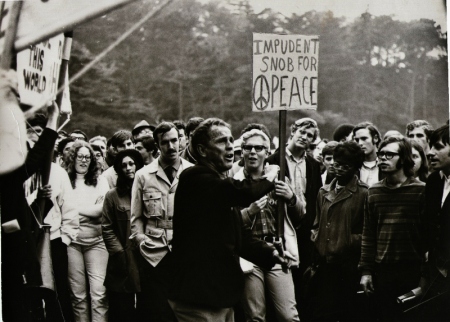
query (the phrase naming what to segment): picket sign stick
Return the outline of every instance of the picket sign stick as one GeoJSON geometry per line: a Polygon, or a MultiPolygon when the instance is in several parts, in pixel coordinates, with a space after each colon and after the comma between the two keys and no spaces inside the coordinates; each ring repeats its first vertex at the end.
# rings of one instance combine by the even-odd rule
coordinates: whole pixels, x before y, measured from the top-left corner
{"type": "MultiPolygon", "coordinates": [[[[279,179],[281,181],[285,181],[286,161],[285,157],[286,153],[286,126],[287,110],[279,110],[279,143],[280,161],[279,168],[280,166],[279,179]]],[[[282,238],[284,234],[285,206],[285,202],[283,199],[279,198],[277,202],[278,212],[277,224],[277,228],[276,233],[278,238],[282,238]]]]}
{"type": "MultiPolygon", "coordinates": [[[[141,19],[109,46],[76,74],[71,78],[66,86],[68,86],[77,80],[87,72],[110,52],[139,28],[148,20],[157,14],[170,3],[174,0],[167,0],[167,1],[149,13],[141,19]]],[[[47,106],[51,101],[49,98],[44,104],[35,105],[25,113],[25,118],[29,118],[33,116],[37,111],[47,106]]],[[[61,86],[63,87],[58,88],[56,95],[58,95],[64,91],[65,86],[61,86]]]]}
{"type": "Polygon", "coordinates": [[[2,54],[0,61],[0,68],[5,70],[9,70],[11,66],[10,67],[13,54],[14,42],[16,37],[18,22],[22,5],[22,1],[15,1],[12,5],[10,11],[10,17],[9,24],[6,30],[5,35],[4,46],[2,54]]]}

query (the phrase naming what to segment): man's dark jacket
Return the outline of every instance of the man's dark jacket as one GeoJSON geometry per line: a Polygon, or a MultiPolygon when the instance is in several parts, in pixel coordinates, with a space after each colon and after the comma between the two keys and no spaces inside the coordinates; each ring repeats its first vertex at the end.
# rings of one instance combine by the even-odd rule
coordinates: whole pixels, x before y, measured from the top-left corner
{"type": "Polygon", "coordinates": [[[272,255],[274,249],[261,240],[253,238],[250,230],[244,230],[241,216],[230,209],[234,206],[247,206],[252,202],[262,197],[274,188],[274,184],[265,179],[252,183],[248,180],[240,181],[229,178],[221,179],[218,173],[203,165],[197,165],[182,172],[175,197],[173,224],[173,275],[169,298],[176,301],[216,308],[232,307],[240,300],[244,286],[244,276],[239,263],[239,256],[247,259],[262,267],[269,269],[275,264],[272,255]]]}
{"type": "Polygon", "coordinates": [[[429,258],[431,265],[436,264],[450,270],[450,193],[446,198],[442,207],[441,207],[444,185],[444,179],[441,178],[439,171],[431,173],[426,182],[425,192],[426,204],[426,210],[431,223],[430,236],[431,237],[429,251],[430,249],[429,258]]]}

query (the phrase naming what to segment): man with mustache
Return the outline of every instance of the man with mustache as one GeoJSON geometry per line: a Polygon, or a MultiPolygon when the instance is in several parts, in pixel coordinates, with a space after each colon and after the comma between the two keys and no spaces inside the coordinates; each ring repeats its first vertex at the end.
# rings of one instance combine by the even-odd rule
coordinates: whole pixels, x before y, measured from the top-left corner
{"type": "Polygon", "coordinates": [[[423,267],[427,245],[426,229],[428,220],[425,214],[425,184],[413,177],[413,168],[414,164],[411,145],[407,138],[389,137],[380,144],[380,148],[378,154],[378,166],[385,178],[369,188],[364,211],[364,223],[362,237],[361,258],[359,264],[362,275],[360,283],[366,295],[374,294],[373,298],[378,305],[378,312],[380,312],[382,321],[398,320],[401,316],[400,308],[396,302],[396,298],[414,289],[423,284],[423,267]]]}
{"type": "MultiPolygon", "coordinates": [[[[179,131],[173,123],[162,122],[155,128],[153,135],[155,142],[161,153],[160,157],[136,172],[132,190],[131,213],[131,237],[135,242],[142,256],[138,258],[140,269],[141,291],[145,299],[141,302],[146,303],[147,319],[158,321],[175,321],[175,317],[167,301],[168,291],[168,282],[171,277],[168,270],[171,260],[171,243],[173,234],[172,225],[172,220],[174,208],[174,198],[181,172],[193,165],[179,156],[179,131]]],[[[137,309],[142,312],[142,308],[137,309]]]]}

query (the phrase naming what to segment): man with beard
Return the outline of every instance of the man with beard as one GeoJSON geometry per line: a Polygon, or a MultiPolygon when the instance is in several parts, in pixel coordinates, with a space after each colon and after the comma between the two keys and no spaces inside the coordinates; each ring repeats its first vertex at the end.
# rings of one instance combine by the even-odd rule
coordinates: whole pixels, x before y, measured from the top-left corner
{"type": "Polygon", "coordinates": [[[158,321],[176,321],[167,300],[168,294],[168,284],[171,277],[169,271],[171,260],[171,245],[173,233],[172,226],[175,193],[177,189],[180,174],[186,169],[193,165],[179,156],[179,131],[173,123],[161,122],[156,128],[152,134],[161,153],[161,156],[137,172],[132,190],[131,215],[131,237],[135,242],[142,256],[137,257],[140,268],[141,292],[142,302],[147,304],[147,319],[158,321]]]}

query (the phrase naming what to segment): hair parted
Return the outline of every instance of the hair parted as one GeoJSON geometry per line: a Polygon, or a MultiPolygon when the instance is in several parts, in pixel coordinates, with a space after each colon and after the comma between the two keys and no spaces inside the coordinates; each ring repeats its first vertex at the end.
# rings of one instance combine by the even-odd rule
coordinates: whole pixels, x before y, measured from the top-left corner
{"type": "Polygon", "coordinates": [[[126,141],[131,139],[132,137],[132,135],[130,131],[126,130],[120,130],[116,132],[115,132],[109,141],[110,145],[114,147],[115,148],[117,148],[118,145],[122,144],[126,141]]]}
{"type": "Polygon", "coordinates": [[[155,142],[159,147],[159,142],[160,138],[163,134],[168,132],[172,129],[174,129],[178,132],[177,133],[179,139],[179,131],[177,127],[171,122],[161,122],[161,123],[157,125],[157,126],[153,132],[153,137],[155,142]]]}
{"type": "Polygon", "coordinates": [[[359,123],[354,127],[353,132],[353,136],[355,136],[355,134],[358,130],[365,129],[369,130],[369,132],[372,138],[372,142],[374,142],[375,146],[378,148],[381,141],[381,135],[378,129],[373,123],[367,121],[359,123]]]}
{"type": "Polygon", "coordinates": [[[97,185],[97,181],[99,174],[100,165],[97,161],[95,157],[94,152],[90,144],[85,141],[78,140],[72,145],[70,153],[69,164],[67,168],[68,174],[73,188],[75,189],[76,175],[77,174],[75,168],[76,156],[80,148],[85,147],[89,150],[90,154],[90,161],[89,165],[88,170],[84,176],[86,185],[95,186],[97,185]]]}

